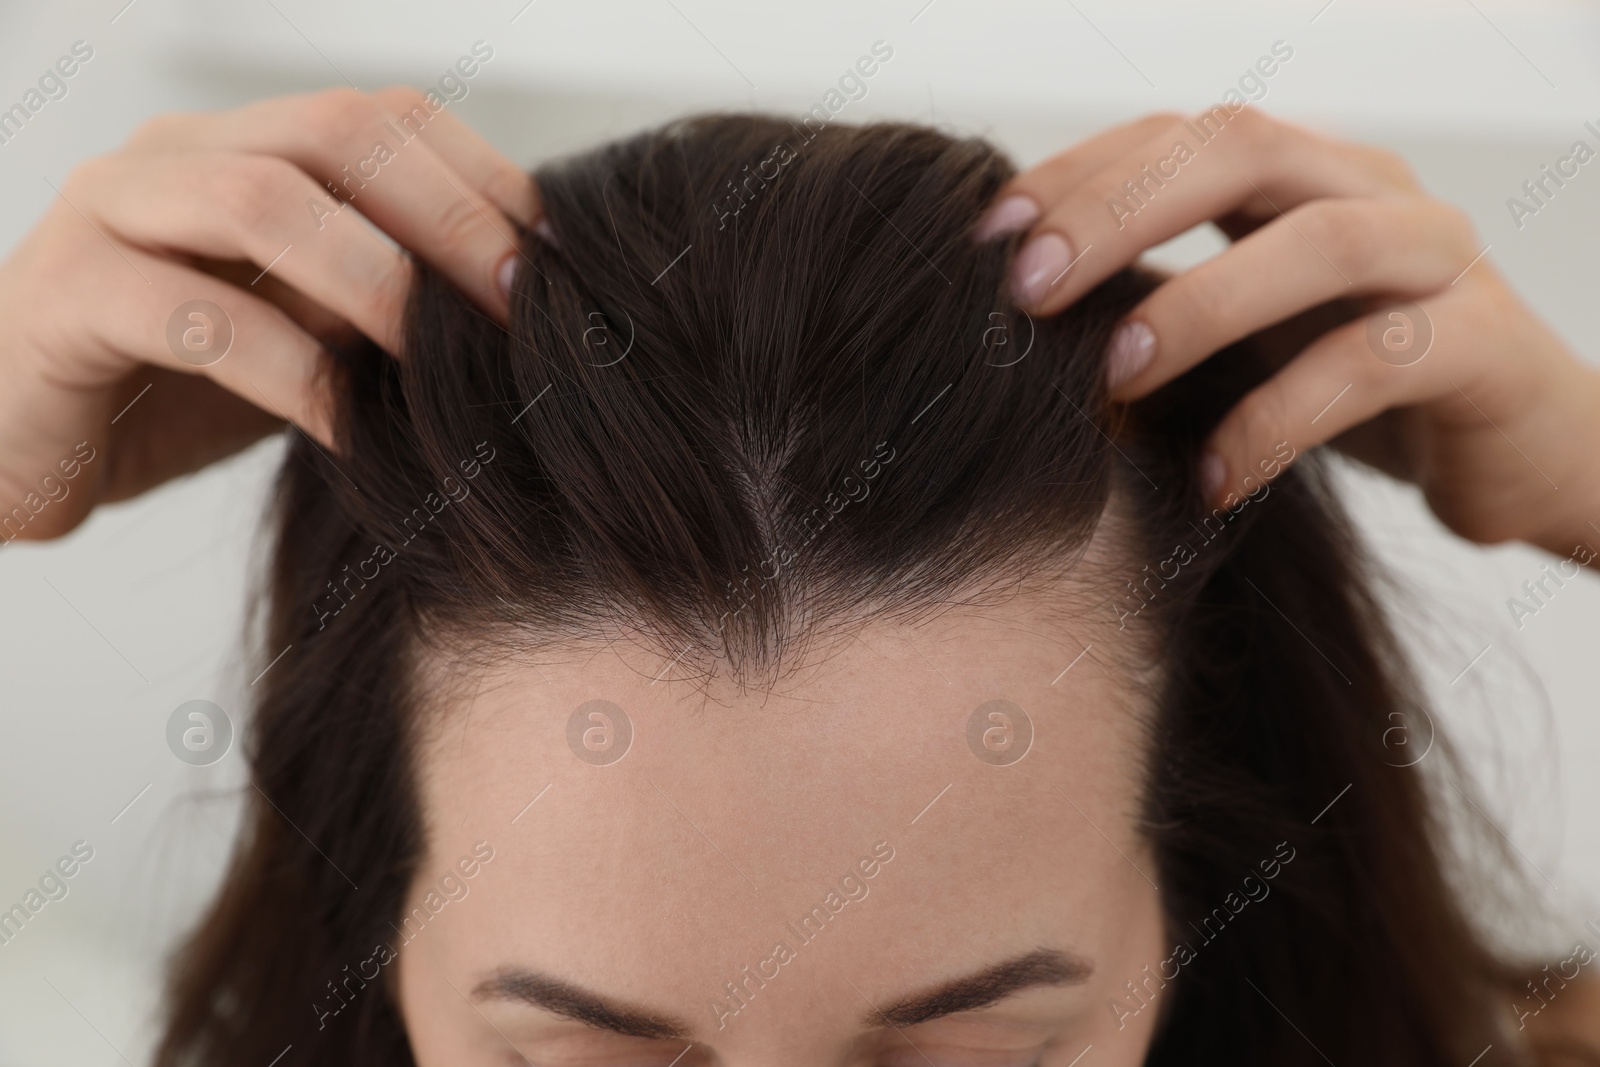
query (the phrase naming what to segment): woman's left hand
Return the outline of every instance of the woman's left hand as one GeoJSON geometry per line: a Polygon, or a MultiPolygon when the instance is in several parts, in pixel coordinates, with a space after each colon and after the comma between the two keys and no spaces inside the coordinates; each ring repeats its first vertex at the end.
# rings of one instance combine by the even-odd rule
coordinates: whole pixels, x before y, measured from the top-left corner
{"type": "Polygon", "coordinates": [[[1107,375],[1113,399],[1128,402],[1149,393],[1233,342],[1342,299],[1358,300],[1369,313],[1323,333],[1241,400],[1214,431],[1199,471],[1209,499],[1222,504],[1260,484],[1281,441],[1298,453],[1338,437],[1335,445],[1419,485],[1436,514],[1456,533],[1479,542],[1522,539],[1564,554],[1599,529],[1589,523],[1600,518],[1600,374],[1587,366],[1519,300],[1491,264],[1464,213],[1424,194],[1407,165],[1391,152],[1325,137],[1246,107],[1236,111],[1221,106],[1192,119],[1161,114],[1106,131],[1022,173],[1009,183],[975,233],[981,239],[1026,228],[1030,231],[1013,264],[1017,302],[1036,314],[1054,314],[1148,249],[1206,221],[1215,221],[1235,242],[1214,258],[1165,281],[1128,315],[1110,344],[1107,375]]]}

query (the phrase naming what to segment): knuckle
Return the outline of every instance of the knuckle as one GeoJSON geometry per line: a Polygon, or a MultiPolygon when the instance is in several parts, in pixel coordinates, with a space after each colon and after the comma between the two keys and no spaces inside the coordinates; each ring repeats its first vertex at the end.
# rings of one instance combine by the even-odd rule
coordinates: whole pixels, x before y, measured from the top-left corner
{"type": "Polygon", "coordinates": [[[1197,343],[1208,345],[1220,329],[1225,330],[1237,317],[1237,301],[1240,288],[1236,279],[1229,281],[1226,270],[1218,270],[1216,264],[1208,264],[1186,272],[1169,282],[1151,297],[1152,310],[1163,324],[1157,335],[1183,338],[1186,346],[1197,343]]]}
{"type": "Polygon", "coordinates": [[[1254,390],[1239,403],[1229,420],[1232,425],[1232,444],[1234,453],[1248,463],[1253,463],[1258,453],[1269,447],[1266,443],[1283,439],[1287,423],[1284,392],[1269,383],[1254,390]]]}
{"type": "Polygon", "coordinates": [[[1369,164],[1386,180],[1391,184],[1402,188],[1411,189],[1419,187],[1416,174],[1409,162],[1397,152],[1382,147],[1364,146],[1369,164]]]}
{"type": "Polygon", "coordinates": [[[1384,235],[1375,223],[1374,212],[1348,202],[1333,200],[1317,200],[1293,209],[1288,216],[1314,249],[1335,264],[1341,272],[1352,275],[1367,275],[1383,253],[1384,235]]]}
{"type": "Polygon", "coordinates": [[[385,110],[397,118],[421,116],[420,128],[425,129],[427,121],[432,115],[427,106],[427,96],[423,92],[412,87],[403,85],[386,88],[376,95],[378,100],[385,110]]]}
{"type": "Polygon", "coordinates": [[[494,203],[511,206],[516,214],[524,217],[530,213],[533,192],[531,176],[510,164],[502,166],[495,166],[484,176],[484,192],[494,203]]]}
{"type": "Polygon", "coordinates": [[[425,99],[425,94],[419,90],[409,85],[393,85],[385,88],[377,93],[377,97],[383,104],[396,110],[405,111],[422,104],[425,99]]]}
{"type": "Polygon", "coordinates": [[[1209,139],[1225,131],[1233,131],[1224,143],[1238,145],[1240,136],[1244,136],[1249,121],[1246,117],[1249,107],[1237,113],[1219,101],[1186,116],[1187,125],[1198,133],[1193,136],[1209,139]]]}
{"type": "Polygon", "coordinates": [[[1439,212],[1442,230],[1446,235],[1454,253],[1459,255],[1476,256],[1478,252],[1479,238],[1476,226],[1467,212],[1457,206],[1440,201],[1433,201],[1434,208],[1439,212]]]}
{"type": "Polygon", "coordinates": [[[1257,107],[1247,105],[1230,114],[1228,125],[1254,146],[1258,148],[1274,144],[1279,141],[1285,128],[1280,122],[1257,107]]]}
{"type": "Polygon", "coordinates": [[[101,188],[109,181],[113,181],[120,168],[115,156],[97,156],[83,161],[71,170],[61,184],[62,195],[71,202],[81,204],[92,198],[94,190],[101,188]]]}
{"type": "Polygon", "coordinates": [[[478,241],[486,224],[478,206],[471,201],[467,195],[451,195],[444,203],[438,214],[434,230],[448,248],[469,248],[478,241]]]}
{"type": "Polygon", "coordinates": [[[301,175],[293,165],[278,157],[260,156],[246,156],[210,171],[211,197],[241,231],[255,231],[274,210],[301,175]]]}
{"type": "Polygon", "coordinates": [[[1178,126],[1187,120],[1189,116],[1177,110],[1163,110],[1150,115],[1140,122],[1141,127],[1153,132],[1178,126]]]}
{"type": "Polygon", "coordinates": [[[149,118],[138,125],[126,143],[128,148],[143,149],[171,145],[181,142],[183,136],[192,124],[192,117],[177,113],[166,113],[149,118]]]}
{"type": "Polygon", "coordinates": [[[379,124],[382,116],[377,101],[356,89],[340,87],[313,94],[305,98],[304,106],[306,127],[320,144],[329,148],[341,147],[363,132],[379,124]]]}
{"type": "Polygon", "coordinates": [[[104,245],[67,206],[61,204],[60,211],[47,217],[48,239],[34,243],[27,260],[28,268],[22,276],[24,291],[57,294],[74,294],[86,292],[105,293],[98,283],[104,265],[102,258],[87,242],[94,241],[104,250],[104,245]],[[73,215],[70,219],[65,218],[62,212],[73,215]]]}

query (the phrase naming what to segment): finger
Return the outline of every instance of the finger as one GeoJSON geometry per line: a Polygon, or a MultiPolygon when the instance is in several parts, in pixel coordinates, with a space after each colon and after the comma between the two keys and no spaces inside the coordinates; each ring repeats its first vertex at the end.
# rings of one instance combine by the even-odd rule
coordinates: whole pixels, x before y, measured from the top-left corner
{"type": "Polygon", "coordinates": [[[247,286],[254,287],[270,273],[348,321],[392,354],[400,351],[402,313],[412,279],[411,261],[335,200],[295,165],[276,156],[216,151],[151,154],[121,153],[92,162],[74,173],[73,203],[103,227],[142,247],[218,259],[250,261],[259,269],[247,286]]]}
{"type": "Polygon", "coordinates": [[[467,184],[485,197],[509,218],[531,230],[542,215],[542,205],[531,175],[507,158],[447,109],[430,116],[424,93],[407,86],[396,86],[373,94],[399,124],[420,130],[423,142],[460,174],[467,184]]]}
{"type": "Polygon", "coordinates": [[[973,228],[973,240],[985,241],[1024,230],[1033,224],[1046,208],[1054,205],[1074,185],[1109,162],[1148,140],[1157,131],[1176,124],[1182,117],[1174,113],[1159,113],[1107,129],[1019,173],[1002,188],[993,205],[973,228]]]}
{"type": "Polygon", "coordinates": [[[128,388],[120,390],[111,410],[121,415],[111,429],[108,445],[114,461],[107,469],[99,501],[109,503],[137,496],[152,486],[202,469],[283,428],[284,420],[220,387],[208,378],[150,367],[128,379],[128,388]]]}
{"type": "Polygon", "coordinates": [[[335,350],[357,344],[362,335],[349,321],[331,311],[312,297],[280,280],[275,271],[264,273],[252,263],[236,260],[222,260],[196,256],[186,257],[187,265],[261,298],[283,311],[302,329],[312,336],[327,350],[335,350]]]}
{"type": "Polygon", "coordinates": [[[517,253],[516,232],[508,218],[426,144],[420,133],[440,115],[426,106],[429,121],[395,120],[375,98],[354,90],[336,89],[313,94],[262,101],[230,112],[195,116],[169,116],[146,125],[130,144],[136,150],[209,149],[279,156],[290,161],[330,188],[405,248],[438,267],[478,303],[506,322],[509,306],[506,261],[517,253]]]}
{"type": "Polygon", "coordinates": [[[1472,296],[1455,290],[1419,303],[1421,318],[1412,311],[1399,312],[1403,318],[1396,321],[1392,304],[1327,334],[1238,402],[1211,435],[1201,465],[1202,489],[1210,503],[1230,507],[1277,476],[1292,459],[1391,408],[1420,402],[1447,393],[1456,376],[1467,377],[1476,349],[1470,314],[1460,314],[1472,296]],[[1397,321],[1418,332],[1413,338],[1419,344],[1402,361],[1376,356],[1370,337],[1376,332],[1392,328],[1397,321]],[[1446,333],[1441,324],[1457,322],[1457,328],[1446,333]]]}
{"type": "Polygon", "coordinates": [[[80,256],[80,280],[97,298],[85,302],[75,326],[85,331],[98,359],[86,359],[78,372],[86,376],[125,375],[127,358],[186,373],[202,375],[268,413],[295,424],[328,449],[333,447],[332,397],[327,393],[320,346],[276,307],[215,278],[130,246],[114,250],[101,243],[80,256]]]}
{"type": "Polygon", "coordinates": [[[1052,314],[1137,257],[1141,252],[1209,220],[1245,209],[1279,214],[1315,198],[1376,196],[1395,191],[1391,174],[1374,167],[1370,150],[1359,150],[1265,116],[1251,106],[1232,113],[1220,105],[1213,112],[1188,121],[1105,166],[1067,193],[1036,225],[1013,263],[1013,291],[1020,305],[1038,314],[1052,314]]]}
{"type": "Polygon", "coordinates": [[[1114,398],[1126,401],[1149,393],[1227,345],[1336,298],[1384,293],[1409,298],[1430,294],[1448,285],[1473,259],[1477,251],[1471,225],[1460,211],[1428,197],[1394,197],[1314,200],[1292,210],[1202,264],[1163,283],[1128,314],[1109,345],[1107,378],[1114,398]]]}

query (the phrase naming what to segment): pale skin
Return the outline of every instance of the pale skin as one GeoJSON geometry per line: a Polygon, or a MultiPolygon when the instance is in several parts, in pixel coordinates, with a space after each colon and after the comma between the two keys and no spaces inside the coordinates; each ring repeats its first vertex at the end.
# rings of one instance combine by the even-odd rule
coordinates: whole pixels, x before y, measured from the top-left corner
{"type": "Polygon", "coordinates": [[[1113,128],[1033,167],[1012,181],[976,232],[983,236],[1028,229],[1014,268],[1018,301],[1041,315],[1057,312],[1146,249],[1210,219],[1236,240],[1223,253],[1170,279],[1130,313],[1126,323],[1146,326],[1150,343],[1110,359],[1112,397],[1126,402],[1145,396],[1227,344],[1336,299],[1413,302],[1424,310],[1436,333],[1431,351],[1412,366],[1398,366],[1374,356],[1363,319],[1318,336],[1230,412],[1209,442],[1212,499],[1217,504],[1252,490],[1248,478],[1279,441],[1289,441],[1297,455],[1332,439],[1374,465],[1419,484],[1435,513],[1458,535],[1481,542],[1524,540],[1567,556],[1580,541],[1600,536],[1590,521],[1600,521],[1600,377],[1525,306],[1481,253],[1485,247],[1461,211],[1426,195],[1403,160],[1393,153],[1324,136],[1245,106],[1187,162],[1130,217],[1107,207],[1180,141],[1198,144],[1181,115],[1161,114],[1113,128]]]}
{"type": "Polygon", "coordinates": [[[61,196],[0,267],[0,320],[8,325],[0,350],[0,496],[8,510],[31,492],[86,440],[101,458],[19,533],[29,539],[58,536],[79,524],[97,502],[124,499],[224,457],[289,421],[327,448],[333,442],[326,398],[319,385],[320,339],[355,328],[394,353],[413,261],[372,232],[360,216],[452,278],[487,314],[503,322],[507,313],[506,266],[516,256],[513,220],[532,227],[540,213],[529,177],[446,110],[432,113],[417,90],[397,88],[370,95],[344,90],[262,101],[229,113],[161,116],[140,127],[122,150],[85,162],[61,184],[61,196]],[[237,335],[227,355],[208,367],[190,366],[171,351],[165,330],[174,310],[194,299],[206,299],[225,309],[237,335]],[[397,141],[384,122],[399,124],[419,106],[427,119],[411,119],[420,136],[400,146],[372,180],[347,185],[343,168],[371,156],[375,140],[397,141]],[[354,196],[343,211],[323,183],[331,181],[354,196]]]}
{"type": "MultiPolygon", "coordinates": [[[[635,645],[557,650],[526,666],[438,692],[421,764],[429,837],[412,904],[482,840],[496,853],[403,950],[390,975],[422,1065],[533,1063],[546,1067],[796,1063],[973,1067],[1065,1067],[1090,1043],[1097,1063],[1139,1063],[1156,1011],[1117,1022],[1109,999],[1171,953],[1135,820],[1139,748],[1116,659],[1093,656],[1050,683],[1095,634],[1024,598],[911,630],[874,625],[768,694],[702,690],[635,645]],[[895,852],[851,903],[730,1021],[709,1008],[725,983],[770,957],[785,928],[881,842],[895,852]],[[1007,769],[984,765],[967,750],[959,724],[998,689],[1037,716],[1038,749],[1007,769]],[[573,706],[598,696],[625,707],[638,733],[625,759],[601,768],[573,759],[561,732],[573,706]],[[1032,978],[990,1002],[893,1028],[872,1014],[985,972],[1032,978]],[[594,1001],[669,1025],[641,1038],[571,1019],[575,988],[594,1001]],[[509,968],[560,982],[566,1013],[492,992],[509,968]]],[[[443,111],[334,217],[307,210],[345,165],[368,156],[383,124],[417,107],[420,94],[399,88],[370,96],[343,90],[259,103],[235,113],[155,119],[119,151],[75,170],[45,217],[0,268],[0,508],[19,504],[85,440],[103,457],[18,536],[59,537],[102,502],[124,499],[227,455],[288,422],[328,449],[334,440],[319,377],[321,339],[357,329],[394,354],[413,261],[367,231],[357,213],[452,278],[489,317],[504,321],[516,226],[537,226],[540,202],[525,173],[443,111]],[[175,307],[199,297],[226,307],[237,335],[225,359],[197,368],[171,354],[165,328],[175,307]]],[[[1017,176],[978,231],[1029,230],[1016,266],[1019,299],[1036,314],[1053,314],[1154,244],[1211,220],[1237,239],[1223,255],[1168,280],[1128,317],[1150,329],[1147,360],[1112,359],[1115,400],[1142,397],[1230,342],[1337,298],[1411,300],[1425,309],[1438,335],[1427,358],[1404,368],[1374,358],[1361,323],[1337,326],[1296,355],[1231,414],[1211,440],[1218,503],[1284,441],[1298,454],[1330,440],[1419,485],[1445,524],[1475,541],[1524,540],[1565,555],[1600,531],[1600,378],[1512,294],[1457,210],[1427,197],[1396,156],[1316,134],[1248,109],[1122,227],[1105,202],[1178,137],[1179,116],[1154,116],[1104,132],[1017,176]],[[1049,263],[1050,234],[1067,247],[1061,270],[1049,263]]]]}
{"type": "Polygon", "coordinates": [[[1097,652],[1131,640],[1105,612],[1097,622],[1065,618],[1058,605],[1073,591],[1052,587],[908,626],[878,622],[810,654],[799,671],[769,689],[741,690],[721,676],[708,683],[629,639],[521,656],[437,691],[420,762],[430,845],[406,909],[408,916],[479,841],[495,850],[460,896],[411,929],[391,975],[419,1064],[656,1067],[771,1067],[799,1063],[845,1067],[1065,1067],[1092,1044],[1096,1063],[1131,1067],[1143,1060],[1161,1003],[1158,978],[1142,1003],[1125,991],[1171,957],[1150,850],[1137,829],[1142,712],[1115,657],[1097,652]],[[993,767],[968,750],[967,717],[999,693],[1029,712],[1035,741],[1020,762],[993,767]],[[573,758],[565,732],[571,711],[597,696],[614,702],[632,720],[633,744],[618,762],[597,767],[573,758]],[[575,1001],[602,1003],[612,1016],[659,1019],[656,1033],[623,1033],[572,1006],[575,1001]],[[926,1000],[951,982],[986,975],[1004,985],[930,1008],[926,1000]],[[516,990],[556,984],[582,993],[559,1002],[516,996],[516,990]],[[802,929],[799,922],[836,892],[830,918],[802,929]],[[493,981],[520,971],[539,976],[540,983],[493,981]],[[1098,648],[1063,675],[1087,641],[1098,648]]]}
{"type": "MultiPolygon", "coordinates": [[[[70,495],[9,536],[48,538],[70,531],[100,502],[126,498],[227,455],[288,421],[327,447],[332,441],[326,400],[319,388],[320,337],[356,328],[393,352],[412,262],[361,226],[358,211],[412,254],[442,269],[493,318],[505,319],[515,222],[534,227],[541,214],[528,176],[444,109],[333,218],[307,209],[350,163],[370,156],[374,139],[423,100],[414,89],[365,94],[343,89],[256,103],[232,113],[159,117],[139,129],[123,149],[78,167],[45,217],[0,266],[0,476],[6,508],[21,501],[85,440],[107,456],[70,495]],[[238,333],[232,351],[210,367],[190,367],[167,348],[166,321],[180,304],[201,297],[226,307],[238,333]]],[[[1427,357],[1402,368],[1373,357],[1361,321],[1322,334],[1240,404],[1213,435],[1206,471],[1222,504],[1283,440],[1299,455],[1329,439],[1420,487],[1441,519],[1461,536],[1484,542],[1521,539],[1567,556],[1600,511],[1600,378],[1508,289],[1460,210],[1428,197],[1399,156],[1315,133],[1246,107],[1134,216],[1120,219],[1105,206],[1184,135],[1182,115],[1158,114],[1105,131],[1019,174],[975,233],[1029,230],[1015,266],[1017,298],[1036,313],[1053,314],[1149,247],[1210,220],[1238,239],[1222,254],[1167,281],[1128,317],[1152,337],[1143,362],[1112,358],[1113,398],[1132,401],[1169,381],[1225,344],[1339,298],[1412,300],[1426,311],[1437,335],[1427,357]]]]}

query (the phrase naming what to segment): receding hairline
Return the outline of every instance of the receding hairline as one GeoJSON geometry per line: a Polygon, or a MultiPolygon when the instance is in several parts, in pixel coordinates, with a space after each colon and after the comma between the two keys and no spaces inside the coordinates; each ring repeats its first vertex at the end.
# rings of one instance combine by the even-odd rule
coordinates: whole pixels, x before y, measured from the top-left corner
{"type": "Polygon", "coordinates": [[[759,680],[731,671],[710,644],[687,648],[670,633],[630,623],[599,608],[593,629],[568,633],[495,622],[482,615],[479,623],[423,621],[412,643],[412,681],[421,703],[437,707],[477,688],[486,674],[501,673],[509,656],[532,666],[577,662],[622,647],[643,677],[656,680],[669,671],[672,682],[730,683],[739,695],[772,690],[825,667],[838,652],[874,626],[901,628],[934,636],[974,618],[989,621],[1020,604],[1029,617],[1085,635],[1085,642],[1131,676],[1148,677],[1157,668],[1143,626],[1129,627],[1126,640],[1098,641],[1095,634],[1116,621],[1110,599],[1141,571],[1136,553],[1127,546],[1137,542],[1138,522],[1121,494],[1113,494],[1089,536],[1070,546],[1020,546],[1013,562],[973,576],[943,597],[866,604],[810,619],[786,636],[783,661],[759,680]]]}

